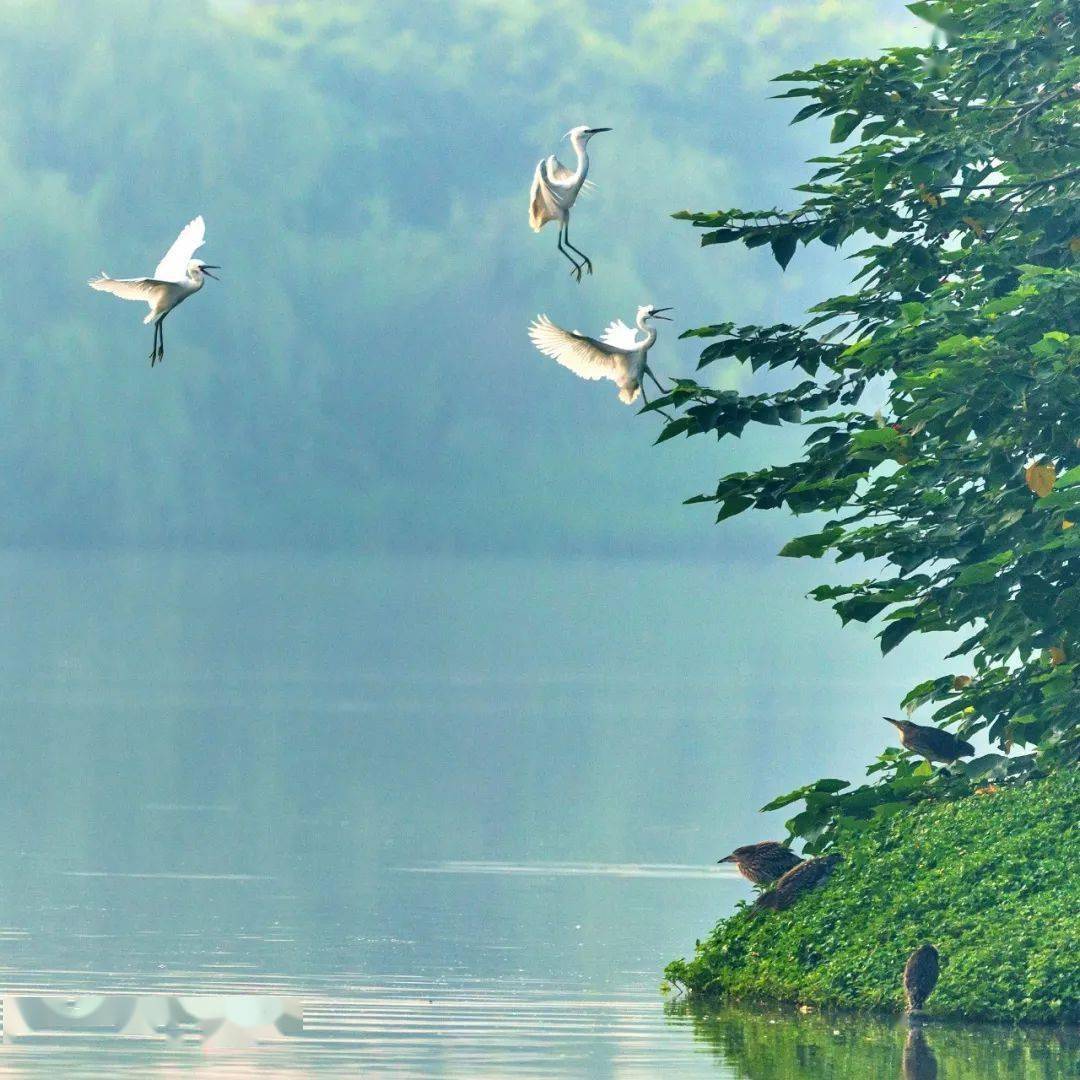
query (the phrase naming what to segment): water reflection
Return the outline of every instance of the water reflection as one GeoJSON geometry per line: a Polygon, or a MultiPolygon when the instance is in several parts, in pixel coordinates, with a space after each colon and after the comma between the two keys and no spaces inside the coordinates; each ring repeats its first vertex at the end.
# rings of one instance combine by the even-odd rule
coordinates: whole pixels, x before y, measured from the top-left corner
{"type": "Polygon", "coordinates": [[[1001,1025],[957,1024],[935,1021],[910,1025],[904,1020],[802,1011],[794,1007],[725,1007],[715,1010],[676,1002],[668,1007],[668,1016],[675,1024],[691,1023],[696,1043],[713,1055],[717,1065],[746,1080],[797,1080],[900,1077],[904,1080],[934,1080],[939,1074],[952,1080],[1062,1080],[1080,1075],[1080,1033],[1075,1029],[1009,1027],[1001,1025]]]}
{"type": "Polygon", "coordinates": [[[4,995],[0,1015],[5,1046],[25,1042],[42,1045],[78,1042],[105,1044],[130,1041],[181,1043],[185,1040],[198,1042],[204,1049],[245,1049],[301,1036],[304,1032],[302,1003],[297,998],[260,995],[71,994],[4,995]]]}
{"type": "MultiPolygon", "coordinates": [[[[808,655],[805,625],[787,618],[763,566],[750,568],[762,597],[734,628],[715,612],[736,607],[730,567],[580,562],[310,559],[292,557],[0,556],[7,617],[0,624],[6,710],[0,721],[0,993],[261,994],[302,999],[305,1037],[207,1065],[205,1048],[86,1044],[0,1047],[0,1076],[143,1076],[173,1071],[270,1076],[392,1073],[397,1076],[775,1077],[838,1052],[837,1038],[811,1018],[666,1014],[658,992],[662,968],[751,890],[714,860],[737,837],[762,835],[757,806],[811,776],[846,772],[880,748],[880,734],[859,719],[887,709],[917,675],[917,655],[879,664],[874,643],[846,637],[824,613],[808,655]],[[680,620],[658,620],[652,597],[680,596],[680,620]],[[650,658],[633,680],[625,678],[629,655],[650,658]],[[792,756],[777,731],[808,749],[792,756]],[[777,680],[775,654],[793,658],[777,680]],[[767,654],[745,643],[770,639],[767,654]]],[[[905,1033],[846,1020],[853,1077],[900,1076],[905,1033]]],[[[980,1035],[986,1076],[1063,1076],[1042,1044],[980,1035]],[[1040,1075],[992,1064],[1017,1046],[1047,1067],[1040,1075]]],[[[951,1036],[933,1026],[924,1041],[949,1077],[951,1036]]]]}
{"type": "Polygon", "coordinates": [[[673,864],[645,864],[639,863],[623,864],[591,862],[503,862],[457,860],[444,862],[427,866],[412,866],[395,868],[408,873],[507,875],[523,875],[543,877],[594,876],[629,878],[651,878],[691,880],[712,879],[740,880],[738,873],[734,868],[715,866],[696,866],[673,864]]]}
{"type": "MultiPolygon", "coordinates": [[[[142,996],[145,1031],[132,1028],[132,1010],[105,1019],[103,1002],[89,999],[87,1018],[30,1017],[38,1028],[52,1027],[52,1038],[23,1036],[0,1047],[0,1076],[112,1077],[153,1075],[175,1071],[216,1076],[394,1075],[404,1077],[619,1077],[625,1080],[677,1075],[684,1080],[886,1080],[931,1080],[939,1075],[955,1080],[1057,1080],[1080,1075],[1080,1042],[1075,1031],[934,1023],[910,1029],[900,1020],[801,1013],[794,1009],[727,1008],[708,1012],[677,1005],[664,1010],[655,996],[633,991],[592,994],[544,980],[467,979],[432,981],[404,977],[358,986],[346,996],[332,994],[332,980],[302,996],[285,986],[274,996],[231,998],[142,996]],[[258,1039],[237,1038],[252,1023],[258,1024],[258,1039]],[[126,1024],[124,1038],[112,1030],[126,1024]]],[[[130,1005],[131,998],[111,998],[113,1006],[130,1005]]]]}
{"type": "Polygon", "coordinates": [[[903,1052],[902,1071],[904,1080],[937,1080],[938,1070],[936,1057],[926,1038],[925,1026],[913,1023],[909,1028],[903,1052]]]}

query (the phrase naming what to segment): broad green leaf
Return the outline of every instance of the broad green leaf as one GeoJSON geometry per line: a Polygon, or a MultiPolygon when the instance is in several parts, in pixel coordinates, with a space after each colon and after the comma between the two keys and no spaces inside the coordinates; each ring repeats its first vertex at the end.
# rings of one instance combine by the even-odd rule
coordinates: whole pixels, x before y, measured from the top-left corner
{"type": "Polygon", "coordinates": [[[830,142],[835,143],[843,142],[847,139],[862,120],[862,114],[855,112],[840,113],[835,119],[830,136],[830,142]]]}
{"type": "Polygon", "coordinates": [[[922,322],[925,317],[926,311],[926,305],[919,302],[909,302],[901,305],[901,311],[907,323],[913,325],[917,325],[922,322]]]}

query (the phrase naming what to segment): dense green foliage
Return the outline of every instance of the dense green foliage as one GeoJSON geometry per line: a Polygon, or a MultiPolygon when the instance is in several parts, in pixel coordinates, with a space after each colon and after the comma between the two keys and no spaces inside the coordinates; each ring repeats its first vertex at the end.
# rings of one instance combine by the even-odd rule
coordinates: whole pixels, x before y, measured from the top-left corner
{"type": "Polygon", "coordinates": [[[935,944],[942,956],[941,980],[926,1009],[934,1015],[1026,1021],[1080,1021],[1080,969],[1075,946],[1080,937],[1076,868],[1080,863],[1080,773],[1071,768],[1044,780],[1006,786],[982,797],[922,804],[901,812],[851,842],[832,877],[786,912],[753,914],[747,908],[720,922],[690,960],[669,964],[667,977],[699,994],[772,999],[860,1009],[898,1010],[902,1005],[901,975],[907,955],[924,940],[935,944]]]}
{"type": "MultiPolygon", "coordinates": [[[[0,256],[8,270],[0,286],[0,392],[7,407],[0,435],[0,545],[314,547],[396,551],[606,550],[613,541],[661,551],[692,543],[693,522],[653,510],[673,494],[625,410],[599,407],[595,390],[543,368],[524,331],[541,309],[587,326],[659,297],[681,242],[663,221],[669,200],[701,198],[721,178],[735,198],[761,185],[779,195],[785,173],[810,151],[800,130],[751,139],[782,106],[762,100],[769,63],[800,63],[837,37],[853,49],[880,44],[885,0],[845,16],[833,0],[799,0],[781,5],[687,0],[636,8],[607,1],[450,0],[443,4],[390,4],[367,0],[0,0],[0,53],[5,87],[0,136],[5,201],[0,256]],[[578,221],[578,237],[599,269],[586,289],[568,280],[550,236],[530,233],[525,212],[533,166],[583,114],[617,129],[592,171],[599,188],[578,221]],[[223,265],[222,278],[169,320],[169,358],[151,374],[142,309],[88,291],[84,282],[103,268],[119,276],[149,272],[183,223],[199,211],[207,217],[207,260],[223,265]],[[728,114],[723,135],[700,138],[715,122],[718,85],[728,114]],[[614,480],[611,459],[640,463],[614,480]]],[[[757,280],[752,317],[780,317],[783,303],[752,266],[717,270],[701,261],[663,301],[691,311],[711,292],[757,280]]]]}
{"type": "Polygon", "coordinates": [[[701,243],[767,246],[783,268],[813,240],[835,248],[854,239],[858,268],[851,291],[817,303],[804,325],[739,326],[726,321],[687,332],[708,341],[698,367],[729,357],[764,375],[753,391],[715,390],[684,378],[653,406],[676,411],[660,436],[740,435],[748,425],[800,425],[807,430],[803,453],[789,463],[730,473],[692,503],[717,503],[720,521],[749,510],[785,507],[796,514],[825,513],[815,532],[786,544],[783,556],[864,560],[874,571],[867,580],[814,590],[848,623],[882,619],[880,646],[887,653],[911,635],[945,631],[960,635],[956,666],[913,688],[903,704],[910,710],[931,704],[933,722],[955,724],[965,738],[983,730],[997,748],[945,777],[890,751],[872,767],[879,781],[851,791],[843,780],[821,780],[769,805],[772,809],[804,798],[807,806],[788,826],[818,851],[919,797],[969,792],[973,783],[1049,770],[1080,757],[1080,528],[1080,446],[1077,403],[1080,399],[1080,129],[1080,55],[1076,7],[1047,0],[947,0],[910,6],[936,27],[937,41],[924,47],[895,48],[874,59],[833,61],[781,77],[798,85],[781,95],[805,102],[795,118],[829,117],[832,143],[855,142],[815,161],[818,166],[795,210],[687,212],[676,215],[706,230],[701,243]]]}

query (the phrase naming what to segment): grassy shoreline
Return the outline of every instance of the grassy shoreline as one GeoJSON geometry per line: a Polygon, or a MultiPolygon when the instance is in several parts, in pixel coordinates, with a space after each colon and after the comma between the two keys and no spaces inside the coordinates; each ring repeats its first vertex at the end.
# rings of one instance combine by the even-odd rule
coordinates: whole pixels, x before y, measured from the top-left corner
{"type": "Polygon", "coordinates": [[[901,972],[908,954],[924,940],[936,945],[942,956],[941,978],[926,1011],[941,1017],[1044,1023],[1080,1023],[1080,770],[1072,769],[1045,779],[951,802],[924,802],[871,828],[843,852],[844,860],[828,881],[784,912],[751,913],[744,905],[700,942],[692,959],[673,961],[666,970],[667,979],[683,984],[694,998],[722,997],[791,1002],[834,1008],[899,1012],[902,1008],[901,972]]]}

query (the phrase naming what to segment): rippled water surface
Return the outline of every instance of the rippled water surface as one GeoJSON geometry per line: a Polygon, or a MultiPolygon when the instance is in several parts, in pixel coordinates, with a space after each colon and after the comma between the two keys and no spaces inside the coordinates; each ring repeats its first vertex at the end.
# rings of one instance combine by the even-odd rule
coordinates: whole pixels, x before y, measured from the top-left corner
{"type": "Polygon", "coordinates": [[[863,721],[893,704],[925,657],[879,664],[872,643],[847,637],[822,614],[820,625],[784,622],[760,566],[317,559],[310,558],[2,557],[6,618],[0,626],[5,701],[0,730],[0,989],[4,994],[113,992],[291,994],[304,1001],[304,1034],[254,1050],[83,1036],[0,1045],[0,1076],[236,1075],[555,1076],[905,1076],[1052,1077],[1077,1075],[1076,1044],[1065,1034],[932,1025],[916,1040],[897,1024],[757,1010],[694,1014],[662,1001],[659,972],[748,891],[713,861],[737,842],[763,835],[757,806],[809,776],[852,774],[886,737],[863,721]],[[732,574],[762,575],[761,605],[734,618],[724,607],[732,574]]]}

